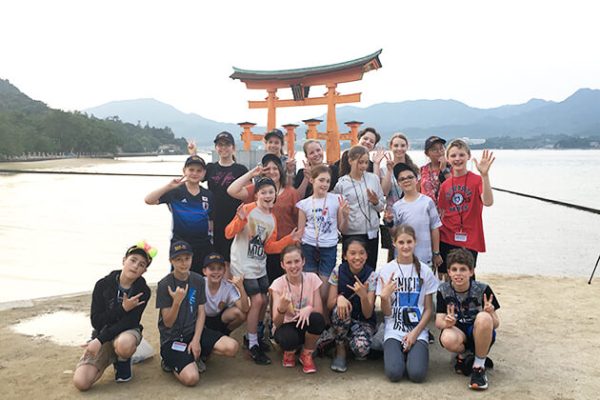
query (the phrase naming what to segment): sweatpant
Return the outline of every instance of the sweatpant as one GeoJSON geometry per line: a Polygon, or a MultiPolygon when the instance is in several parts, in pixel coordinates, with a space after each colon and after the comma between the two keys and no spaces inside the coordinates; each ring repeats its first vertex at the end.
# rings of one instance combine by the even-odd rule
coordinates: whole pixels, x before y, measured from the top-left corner
{"type": "Polygon", "coordinates": [[[308,325],[305,324],[303,328],[296,327],[296,321],[283,324],[276,329],[274,336],[275,339],[283,351],[291,351],[299,349],[304,344],[305,338],[305,333],[309,333],[315,335],[321,335],[325,328],[325,322],[324,318],[320,313],[312,312],[309,317],[308,325]]]}
{"type": "Polygon", "coordinates": [[[424,382],[428,370],[429,354],[428,345],[425,341],[419,340],[412,346],[408,353],[404,353],[402,342],[396,339],[386,339],[383,347],[384,357],[384,365],[385,373],[389,380],[393,382],[399,382],[406,373],[408,379],[416,383],[424,382]]]}

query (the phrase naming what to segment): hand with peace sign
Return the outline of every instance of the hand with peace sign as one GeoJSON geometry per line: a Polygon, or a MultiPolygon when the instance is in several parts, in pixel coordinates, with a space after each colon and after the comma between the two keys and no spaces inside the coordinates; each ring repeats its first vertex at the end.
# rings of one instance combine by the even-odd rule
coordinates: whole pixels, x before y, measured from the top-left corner
{"type": "Polygon", "coordinates": [[[188,284],[186,284],[185,288],[180,287],[176,287],[173,291],[170,286],[168,286],[168,290],[169,294],[173,300],[174,305],[175,304],[181,304],[181,303],[185,297],[188,291],[188,284]]]}
{"type": "Polygon", "coordinates": [[[286,162],[286,171],[288,175],[295,175],[296,171],[296,160],[293,158],[288,158],[288,160],[286,162]]]}
{"type": "Polygon", "coordinates": [[[348,201],[344,199],[344,197],[340,195],[338,198],[339,206],[339,207],[341,210],[343,217],[347,219],[350,213],[350,206],[348,201]]]}
{"type": "Polygon", "coordinates": [[[389,173],[393,173],[394,164],[394,160],[393,159],[390,155],[386,154],[385,156],[386,160],[386,167],[389,173]]]}
{"type": "Polygon", "coordinates": [[[126,292],[123,297],[122,306],[126,313],[137,307],[145,303],[145,301],[140,301],[140,297],[144,294],[141,292],[136,295],[130,298],[128,296],[126,292]]]}
{"type": "Polygon", "coordinates": [[[258,165],[250,171],[250,178],[253,178],[261,175],[263,171],[263,166],[259,164],[260,165],[258,165]]]}
{"type": "Polygon", "coordinates": [[[447,305],[447,313],[444,319],[444,320],[446,324],[446,328],[450,328],[454,326],[455,326],[456,322],[455,311],[455,303],[451,303],[447,305]]]}
{"type": "Polygon", "coordinates": [[[367,193],[368,199],[370,203],[376,206],[378,203],[379,205],[379,199],[376,193],[370,189],[368,187],[367,189],[367,193]]]}
{"type": "Polygon", "coordinates": [[[355,281],[354,285],[347,285],[348,288],[354,291],[356,294],[361,300],[366,298],[368,293],[367,284],[363,284],[360,280],[356,275],[354,275],[355,281]]]}
{"type": "Polygon", "coordinates": [[[484,292],[483,297],[483,311],[484,311],[490,314],[494,313],[495,309],[494,305],[492,303],[494,296],[495,295],[491,294],[490,295],[489,299],[484,292]]]}
{"type": "Polygon", "coordinates": [[[190,140],[188,143],[187,148],[189,156],[190,155],[196,155],[197,153],[197,146],[195,142],[196,141],[190,140]]]}
{"type": "Polygon", "coordinates": [[[489,170],[495,159],[493,156],[493,152],[487,150],[484,150],[481,158],[479,162],[474,157],[473,161],[477,169],[482,177],[487,177],[489,170]]]}
{"type": "Polygon", "coordinates": [[[383,277],[379,277],[382,288],[380,292],[380,297],[389,301],[391,297],[391,295],[395,292],[397,287],[395,279],[395,273],[392,273],[390,277],[387,282],[384,282],[383,277]]]}
{"type": "Polygon", "coordinates": [[[304,170],[303,172],[306,179],[311,179],[311,168],[310,164],[303,160],[304,170]]]}

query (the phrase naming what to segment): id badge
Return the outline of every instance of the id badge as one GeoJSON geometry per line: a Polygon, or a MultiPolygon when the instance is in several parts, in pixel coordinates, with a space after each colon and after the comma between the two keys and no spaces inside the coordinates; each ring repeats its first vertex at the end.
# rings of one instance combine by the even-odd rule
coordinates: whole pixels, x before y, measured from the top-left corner
{"type": "Polygon", "coordinates": [[[466,232],[458,231],[460,232],[455,232],[454,239],[457,242],[466,242],[467,240],[467,234],[466,232]]]}
{"type": "Polygon", "coordinates": [[[378,236],[378,232],[380,232],[376,229],[377,230],[372,230],[367,232],[367,235],[369,240],[376,239],[378,236]]]}
{"type": "Polygon", "coordinates": [[[414,311],[408,311],[407,313],[409,321],[410,322],[413,324],[418,324],[419,320],[417,313],[414,311]]]}
{"type": "Polygon", "coordinates": [[[404,325],[413,327],[417,325],[419,323],[420,319],[420,314],[417,308],[408,308],[404,308],[402,313],[403,315],[403,319],[404,325]]]}
{"type": "Polygon", "coordinates": [[[183,342],[175,341],[172,344],[172,350],[180,352],[182,352],[186,351],[187,347],[187,344],[183,342]]]}

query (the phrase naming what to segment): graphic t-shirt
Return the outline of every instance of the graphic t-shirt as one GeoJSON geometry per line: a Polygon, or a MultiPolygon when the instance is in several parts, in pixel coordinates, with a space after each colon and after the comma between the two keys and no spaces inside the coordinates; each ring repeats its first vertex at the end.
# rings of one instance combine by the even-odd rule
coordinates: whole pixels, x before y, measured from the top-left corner
{"type": "MultiPolygon", "coordinates": [[[[426,265],[421,264],[421,271],[420,276],[423,283],[420,283],[414,264],[400,264],[396,261],[392,261],[383,267],[379,273],[380,279],[378,281],[376,294],[380,296],[382,288],[382,282],[387,283],[393,273],[396,284],[396,289],[391,298],[391,304],[392,312],[390,316],[384,316],[384,340],[392,338],[401,341],[404,336],[414,329],[414,326],[405,323],[404,317],[405,309],[416,312],[419,320],[419,322],[424,312],[425,296],[436,292],[438,284],[438,280],[426,265]]],[[[428,331],[425,327],[417,339],[427,341],[428,339],[428,331]]]]}
{"type": "Polygon", "coordinates": [[[180,306],[176,320],[172,327],[165,326],[161,312],[159,312],[158,326],[160,334],[160,341],[161,345],[174,340],[180,340],[193,336],[198,315],[198,307],[206,302],[204,277],[192,271],[186,281],[181,281],[175,278],[172,272],[159,281],[157,288],[156,307],[159,309],[172,307],[173,300],[169,293],[168,288],[174,290],[178,287],[185,288],[186,284],[188,285],[188,290],[186,295],[180,306]]]}
{"type": "Polygon", "coordinates": [[[292,322],[298,319],[299,310],[307,306],[314,306],[313,301],[315,291],[318,291],[322,283],[321,279],[315,273],[303,272],[302,275],[302,283],[298,285],[293,285],[289,283],[286,274],[278,278],[271,284],[270,289],[276,292],[281,296],[283,296],[287,289],[291,295],[291,303],[284,317],[284,323],[292,322]]]}
{"type": "Polygon", "coordinates": [[[233,306],[236,301],[240,299],[240,294],[234,285],[224,279],[222,280],[218,290],[213,296],[209,289],[208,280],[205,278],[205,291],[206,297],[205,312],[207,317],[213,317],[218,315],[225,309],[233,306]]]}
{"type": "Polygon", "coordinates": [[[440,171],[432,168],[431,162],[420,168],[420,173],[421,177],[420,184],[420,189],[421,193],[431,198],[437,206],[438,196],[439,190],[442,182],[440,180],[440,171]]]}
{"type": "Polygon", "coordinates": [[[227,194],[227,189],[233,181],[245,174],[249,170],[243,165],[235,163],[225,167],[216,162],[207,164],[205,179],[207,181],[209,190],[212,192],[215,200],[214,209],[215,220],[214,218],[215,233],[222,232],[225,227],[231,220],[241,202],[227,194]]]}
{"type": "Polygon", "coordinates": [[[436,313],[441,313],[446,314],[448,310],[447,307],[450,303],[455,305],[455,315],[458,326],[466,327],[473,324],[478,313],[483,311],[483,295],[485,294],[488,299],[493,295],[492,304],[496,310],[500,308],[500,306],[495,295],[490,287],[485,283],[478,281],[471,281],[469,289],[464,292],[458,292],[453,289],[450,282],[445,282],[440,285],[437,292],[437,302],[436,313]]]}
{"type": "Polygon", "coordinates": [[[234,238],[231,248],[231,271],[233,275],[238,276],[243,274],[245,279],[257,279],[266,275],[266,253],[273,254],[280,253],[284,247],[293,243],[293,241],[290,235],[284,237],[278,241],[276,240],[277,234],[277,227],[276,220],[273,214],[262,211],[255,203],[243,205],[243,210],[247,215],[246,220],[241,220],[237,214],[225,230],[225,236],[228,238],[234,238]]]}
{"type": "Polygon", "coordinates": [[[302,243],[317,247],[317,238],[318,240],[318,246],[324,248],[336,246],[338,242],[338,236],[337,217],[339,206],[340,196],[327,192],[326,197],[317,199],[312,196],[297,202],[296,207],[304,212],[306,219],[306,224],[302,239],[302,243]]]}
{"type": "Polygon", "coordinates": [[[172,227],[174,240],[183,240],[187,242],[192,246],[205,245],[209,243],[209,220],[213,220],[213,210],[214,202],[212,193],[199,185],[200,190],[197,195],[192,195],[184,184],[160,196],[159,204],[167,204],[172,214],[172,227]]]}
{"type": "Polygon", "coordinates": [[[482,177],[469,171],[466,175],[459,177],[452,177],[443,182],[440,188],[438,203],[441,216],[442,226],[440,230],[440,240],[445,243],[460,247],[464,247],[479,252],[485,252],[485,243],[482,219],[483,204],[481,199],[482,189],[482,177]],[[464,237],[458,233],[466,234],[466,240],[462,241],[455,239],[464,237]]]}
{"type": "Polygon", "coordinates": [[[429,264],[432,259],[432,251],[431,230],[438,228],[442,225],[434,202],[428,197],[419,193],[419,197],[415,200],[410,202],[404,198],[396,202],[393,206],[392,211],[394,218],[394,225],[407,224],[411,226],[415,231],[416,239],[415,255],[422,261],[429,264]]]}

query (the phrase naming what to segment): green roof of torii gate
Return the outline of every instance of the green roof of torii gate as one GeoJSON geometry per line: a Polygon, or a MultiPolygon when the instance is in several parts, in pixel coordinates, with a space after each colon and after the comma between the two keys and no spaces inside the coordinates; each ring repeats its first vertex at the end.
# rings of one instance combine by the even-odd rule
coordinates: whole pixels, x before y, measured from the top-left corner
{"type": "Polygon", "coordinates": [[[300,79],[311,76],[346,70],[357,67],[362,67],[374,61],[377,65],[373,68],[379,68],[382,66],[379,59],[382,49],[366,56],[352,60],[334,64],[313,67],[293,69],[269,71],[259,70],[249,70],[233,67],[234,72],[229,78],[245,81],[283,80],[296,79],[300,79]]]}

